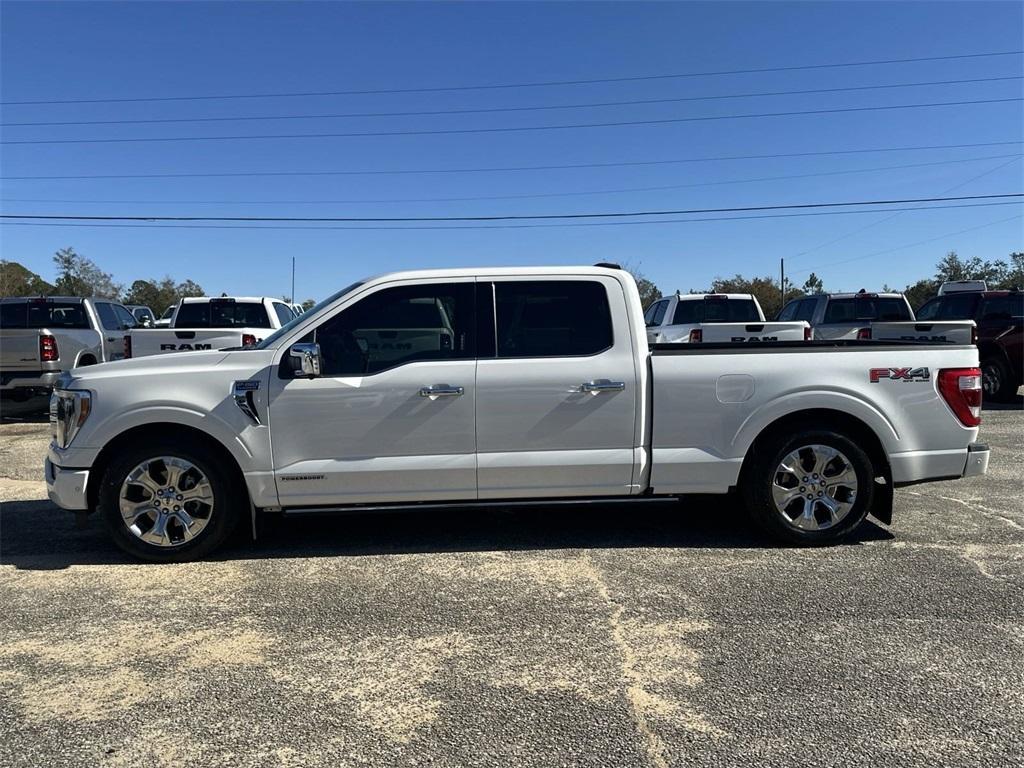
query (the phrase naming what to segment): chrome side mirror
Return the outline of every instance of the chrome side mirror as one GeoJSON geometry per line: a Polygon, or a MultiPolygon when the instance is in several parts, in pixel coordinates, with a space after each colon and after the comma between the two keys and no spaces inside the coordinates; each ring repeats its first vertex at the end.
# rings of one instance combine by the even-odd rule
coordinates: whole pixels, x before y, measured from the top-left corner
{"type": "Polygon", "coordinates": [[[289,357],[292,369],[296,377],[315,378],[321,376],[321,355],[319,343],[298,343],[291,346],[289,350],[289,357]]]}

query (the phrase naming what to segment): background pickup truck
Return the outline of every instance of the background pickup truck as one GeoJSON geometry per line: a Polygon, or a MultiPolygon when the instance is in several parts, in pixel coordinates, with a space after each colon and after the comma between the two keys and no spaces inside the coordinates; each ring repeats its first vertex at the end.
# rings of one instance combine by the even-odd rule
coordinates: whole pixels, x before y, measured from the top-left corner
{"type": "Polygon", "coordinates": [[[413,505],[427,515],[432,505],[643,500],[739,491],[754,521],[773,536],[802,545],[832,542],[852,532],[869,513],[889,522],[893,486],[985,473],[989,449],[977,444],[982,385],[975,346],[853,342],[769,342],[753,345],[676,344],[648,346],[639,294],[628,272],[606,267],[443,269],[395,273],[351,285],[251,348],[133,359],[72,371],[55,391],[50,404],[54,435],[44,470],[50,498],[66,510],[98,510],[115,542],[138,558],[172,562],[202,556],[221,544],[239,520],[268,510],[296,516],[413,505]],[[390,346],[373,345],[386,329],[390,346]]]}
{"type": "MultiPolygon", "coordinates": [[[[948,291],[926,302],[918,312],[918,319],[930,322],[973,320],[977,325],[977,344],[979,348],[985,395],[997,400],[1007,400],[1015,396],[1024,378],[1024,296],[1020,289],[961,291],[948,291]]],[[[985,286],[982,281],[969,281],[975,285],[985,286]]]]}
{"type": "Polygon", "coordinates": [[[0,390],[18,400],[51,389],[63,371],[125,357],[127,344],[126,337],[135,323],[134,316],[121,305],[106,299],[69,297],[0,298],[0,390]]]}
{"type": "Polygon", "coordinates": [[[184,351],[219,349],[253,345],[294,318],[294,311],[282,300],[264,297],[190,297],[181,300],[172,314],[169,328],[159,327],[138,329],[132,334],[131,357],[140,357],[184,351]]]}
{"type": "Polygon", "coordinates": [[[750,294],[678,294],[660,299],[649,306],[644,315],[649,343],[671,343],[797,341],[809,339],[808,324],[804,322],[767,322],[757,299],[750,294]]]}
{"type": "Polygon", "coordinates": [[[776,318],[783,321],[802,320],[810,324],[813,338],[823,340],[850,340],[911,341],[941,343],[970,344],[975,343],[975,326],[973,322],[918,322],[905,296],[898,293],[869,293],[862,290],[858,293],[838,294],[818,294],[793,300],[786,304],[776,318]]]}

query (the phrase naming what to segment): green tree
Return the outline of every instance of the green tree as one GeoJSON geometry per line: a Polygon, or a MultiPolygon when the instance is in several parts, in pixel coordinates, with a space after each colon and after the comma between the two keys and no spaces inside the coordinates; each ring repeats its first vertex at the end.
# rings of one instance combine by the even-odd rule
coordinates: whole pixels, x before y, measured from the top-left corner
{"type": "Polygon", "coordinates": [[[121,292],[122,286],[114,282],[112,275],[101,270],[93,261],[76,253],[72,247],[57,250],[53,258],[58,275],[55,285],[55,292],[62,295],[85,297],[94,296],[117,299],[121,292]]]}
{"type": "Polygon", "coordinates": [[[663,295],[659,288],[640,271],[639,266],[634,267],[628,263],[622,267],[633,276],[636,282],[641,301],[641,306],[646,309],[653,302],[663,297],[663,295]]]}
{"type": "Polygon", "coordinates": [[[767,276],[763,277],[746,278],[741,275],[737,274],[730,278],[716,277],[712,283],[710,293],[748,293],[754,296],[761,306],[767,319],[774,318],[782,308],[784,303],[804,295],[804,291],[787,283],[785,297],[781,296],[779,283],[767,276]]]}
{"type": "Polygon", "coordinates": [[[0,297],[46,295],[53,292],[54,286],[41,278],[38,274],[32,272],[18,262],[4,260],[0,260],[0,297]]]}
{"type": "Polygon", "coordinates": [[[962,259],[955,251],[951,251],[937,264],[935,277],[937,281],[983,280],[991,286],[999,285],[1007,280],[1010,270],[1009,265],[1004,260],[987,261],[977,257],[962,259]]]}
{"type": "Polygon", "coordinates": [[[802,287],[803,292],[807,294],[813,294],[825,292],[824,291],[823,281],[812,271],[802,287]]]}
{"type": "Polygon", "coordinates": [[[177,302],[181,297],[204,296],[203,288],[191,280],[176,284],[169,275],[159,280],[135,280],[125,297],[125,304],[142,304],[150,307],[158,317],[164,312],[166,308],[177,302]]]}
{"type": "Polygon", "coordinates": [[[926,278],[907,286],[903,293],[915,312],[927,301],[936,295],[940,284],[938,281],[926,278]]]}
{"type": "Polygon", "coordinates": [[[303,311],[309,311],[316,304],[315,300],[311,299],[305,299],[301,304],[303,311]]]}

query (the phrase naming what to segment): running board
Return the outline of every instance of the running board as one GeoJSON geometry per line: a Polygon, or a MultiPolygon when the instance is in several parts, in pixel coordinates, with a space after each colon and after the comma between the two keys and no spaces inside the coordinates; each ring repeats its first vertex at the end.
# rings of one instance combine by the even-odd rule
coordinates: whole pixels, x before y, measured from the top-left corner
{"type": "Polygon", "coordinates": [[[609,497],[522,499],[514,499],[506,500],[498,499],[483,501],[413,502],[401,504],[375,505],[371,504],[334,506],[286,507],[280,511],[287,516],[342,514],[356,514],[366,512],[406,512],[414,510],[449,510],[504,507],[531,507],[555,505],[566,506],[600,505],[630,503],[665,503],[678,501],[678,496],[613,496],[609,497]]]}

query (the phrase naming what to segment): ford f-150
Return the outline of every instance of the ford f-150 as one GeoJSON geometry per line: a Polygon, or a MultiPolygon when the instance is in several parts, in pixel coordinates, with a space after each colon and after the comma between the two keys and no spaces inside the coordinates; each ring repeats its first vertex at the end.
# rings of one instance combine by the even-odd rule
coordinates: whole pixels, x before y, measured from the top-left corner
{"type": "Polygon", "coordinates": [[[976,347],[968,345],[837,342],[648,345],[638,289],[627,271],[603,267],[457,269],[395,273],[350,285],[250,348],[131,359],[82,369],[67,374],[50,400],[53,435],[44,470],[50,498],[66,510],[98,511],[117,545],[139,558],[172,562],[204,556],[224,541],[237,521],[268,511],[296,514],[417,506],[425,512],[437,506],[666,498],[738,491],[755,522],[775,537],[801,545],[834,542],[857,528],[868,513],[890,522],[893,486],[985,473],[990,453],[977,442],[982,386],[976,347]]]}

